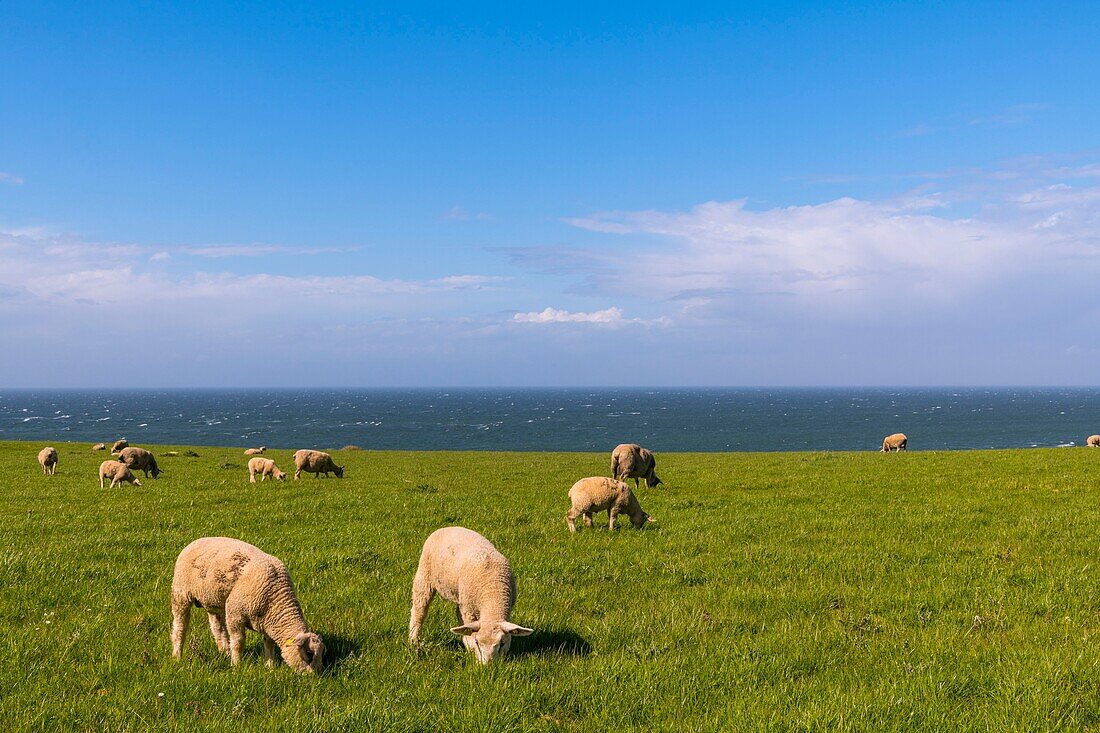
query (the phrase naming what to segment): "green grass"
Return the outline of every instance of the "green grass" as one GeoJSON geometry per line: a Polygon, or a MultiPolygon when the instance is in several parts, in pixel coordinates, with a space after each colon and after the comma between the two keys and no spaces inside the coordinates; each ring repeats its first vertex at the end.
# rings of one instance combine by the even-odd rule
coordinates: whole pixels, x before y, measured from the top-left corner
{"type": "MultiPolygon", "coordinates": [[[[95,470],[105,454],[61,443],[59,473],[45,478],[34,459],[41,444],[0,443],[0,716],[5,730],[571,730],[1100,730],[1099,451],[1080,449],[882,454],[661,454],[658,461],[666,486],[639,492],[642,505],[659,523],[644,530],[567,532],[563,517],[572,480],[608,471],[608,455],[581,454],[341,452],[347,477],[250,485],[240,449],[192,447],[199,457],[162,457],[163,476],[138,487],[100,490],[95,470]],[[217,653],[201,610],[192,613],[192,650],[181,663],[170,658],[168,598],[174,559],[184,544],[202,535],[238,536],[286,561],[311,626],[324,637],[330,656],[325,673],[314,678],[263,668],[260,638],[250,633],[245,661],[235,670],[217,653]],[[513,644],[514,657],[494,667],[478,667],[448,631],[454,611],[437,598],[425,626],[426,652],[417,659],[406,646],[410,586],[422,542],[434,529],[455,523],[481,532],[512,560],[520,593],[513,620],[538,632],[513,644]]],[[[289,451],[269,451],[283,469],[292,468],[289,451]]]]}

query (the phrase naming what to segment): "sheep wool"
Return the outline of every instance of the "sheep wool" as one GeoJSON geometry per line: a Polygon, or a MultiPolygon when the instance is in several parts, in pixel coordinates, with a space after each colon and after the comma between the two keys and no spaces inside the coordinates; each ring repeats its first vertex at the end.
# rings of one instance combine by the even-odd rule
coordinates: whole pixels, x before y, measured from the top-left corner
{"type": "Polygon", "coordinates": [[[104,480],[109,479],[111,488],[115,488],[122,482],[126,482],[140,487],[141,483],[126,464],[115,460],[108,460],[101,463],[99,469],[99,476],[101,488],[104,488],[104,480]]]}
{"type": "Polygon", "coordinates": [[[529,636],[534,630],[510,622],[510,615],[516,599],[516,585],[510,562],[484,536],[463,527],[447,527],[435,531],[425,541],[412,587],[412,602],[409,631],[410,644],[418,648],[420,631],[431,601],[437,594],[455,604],[458,625],[450,630],[461,636],[463,643],[475,656],[479,663],[485,664],[501,658],[509,652],[512,636],[529,636]]]}
{"type": "Polygon", "coordinates": [[[171,638],[174,658],[181,658],[193,605],[207,610],[211,631],[219,650],[230,655],[232,665],[239,665],[247,628],[263,634],[265,664],[270,668],[276,665],[275,650],[277,646],[288,666],[301,673],[314,673],[321,669],[325,649],[321,636],[311,632],[305,620],[286,566],[280,560],[241,540],[223,537],[208,537],[195,540],[182,550],[175,564],[171,591],[172,621],[171,638]]]}
{"type": "Polygon", "coordinates": [[[56,471],[58,460],[58,454],[55,448],[47,446],[42,449],[38,454],[38,461],[45,475],[53,475],[56,471]]]}
{"type": "Polygon", "coordinates": [[[639,486],[639,479],[644,479],[649,488],[655,487],[662,482],[655,473],[656,461],[651,451],[636,444],[620,444],[613,450],[611,460],[612,478],[622,481],[633,477],[636,490],[639,486]]]}
{"type": "Polygon", "coordinates": [[[336,465],[331,455],[322,451],[303,449],[295,452],[294,461],[296,468],[294,475],[295,480],[299,479],[302,472],[313,473],[315,477],[322,473],[327,477],[330,472],[335,474],[337,478],[343,478],[344,467],[336,465]]]}
{"type": "Polygon", "coordinates": [[[159,468],[155,458],[151,452],[142,448],[129,446],[122,449],[119,453],[119,461],[123,462],[134,471],[141,470],[147,478],[151,475],[155,480],[162,472],[159,468]]]}
{"type": "Polygon", "coordinates": [[[882,444],[881,452],[890,452],[907,451],[907,438],[905,434],[901,433],[897,433],[885,437],[882,444]]]}
{"type": "Polygon", "coordinates": [[[639,528],[655,520],[642,510],[635,496],[626,483],[604,477],[589,477],[578,481],[571,487],[568,494],[571,502],[571,507],[566,516],[567,524],[570,532],[576,532],[575,519],[583,515],[585,526],[592,527],[592,513],[607,510],[609,515],[609,529],[615,529],[617,518],[620,513],[628,515],[634,528],[639,528]]]}
{"type": "Polygon", "coordinates": [[[261,482],[267,478],[271,478],[281,481],[285,480],[286,474],[277,467],[274,460],[263,458],[258,456],[250,459],[248,463],[249,479],[251,483],[256,483],[256,476],[259,475],[261,482]]]}

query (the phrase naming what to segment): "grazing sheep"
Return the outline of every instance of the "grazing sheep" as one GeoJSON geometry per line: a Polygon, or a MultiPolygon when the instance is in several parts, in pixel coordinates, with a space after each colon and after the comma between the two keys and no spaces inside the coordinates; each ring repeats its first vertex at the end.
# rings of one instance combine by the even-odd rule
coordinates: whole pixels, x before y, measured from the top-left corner
{"type": "Polygon", "coordinates": [[[106,450],[106,445],[103,443],[95,443],[91,448],[92,451],[101,451],[106,450]]]}
{"type": "Polygon", "coordinates": [[[907,437],[902,433],[897,433],[885,437],[882,444],[881,452],[895,452],[907,450],[907,437]]]}
{"type": "Polygon", "coordinates": [[[155,480],[163,471],[160,470],[152,453],[142,448],[130,446],[121,450],[119,454],[119,461],[123,462],[133,470],[141,470],[147,478],[151,475],[155,480]]]}
{"type": "Polygon", "coordinates": [[[282,561],[243,541],[224,537],[208,537],[195,540],[182,550],[175,564],[171,593],[172,621],[171,638],[174,658],[181,658],[192,606],[204,608],[208,612],[211,631],[219,650],[229,654],[233,665],[239,664],[247,629],[263,633],[265,664],[270,668],[276,665],[275,648],[279,647],[283,660],[297,672],[310,673],[321,670],[325,647],[320,636],[309,631],[287,569],[282,561]]]}
{"type": "Polygon", "coordinates": [[[337,478],[342,478],[344,469],[336,464],[330,454],[314,450],[303,449],[296,451],[293,458],[296,468],[293,479],[298,480],[302,472],[313,473],[316,477],[322,473],[327,477],[330,472],[335,474],[337,478]]]}
{"type": "Polygon", "coordinates": [[[460,625],[451,629],[475,655],[478,663],[485,664],[504,656],[509,650],[512,636],[528,636],[534,631],[510,622],[510,614],[516,598],[516,586],[510,562],[485,538],[477,533],[463,527],[446,527],[433,532],[424,544],[412,588],[412,603],[409,631],[410,643],[417,648],[419,634],[430,603],[436,594],[456,604],[456,616],[460,625]]]}
{"type": "Polygon", "coordinates": [[[101,488],[104,488],[104,479],[110,479],[110,487],[115,488],[122,482],[127,482],[135,486],[141,486],[141,482],[137,479],[128,466],[124,463],[113,460],[108,460],[101,463],[99,469],[99,476],[101,488]]]}
{"type": "Polygon", "coordinates": [[[51,447],[45,447],[38,453],[38,461],[45,475],[51,475],[55,474],[58,461],[58,454],[55,448],[51,447]]]}
{"type": "Polygon", "coordinates": [[[1087,438],[1086,445],[1089,447],[1100,447],[1100,435],[1092,435],[1087,438]]]}
{"type": "Polygon", "coordinates": [[[612,478],[622,481],[634,477],[636,490],[639,486],[639,479],[644,479],[650,489],[662,483],[655,473],[656,462],[652,452],[636,444],[620,444],[612,451],[612,478]]]}
{"type": "Polygon", "coordinates": [[[256,483],[256,475],[259,474],[261,482],[269,477],[281,481],[285,480],[286,474],[277,467],[274,460],[260,457],[254,457],[249,460],[248,465],[249,474],[251,483],[256,483]]]}
{"type": "Polygon", "coordinates": [[[125,438],[117,440],[112,446],[111,451],[112,454],[116,454],[125,448],[129,446],[128,442],[125,438]]]}
{"type": "Polygon", "coordinates": [[[252,448],[244,450],[244,455],[251,456],[259,455],[263,454],[266,450],[266,446],[262,446],[258,448],[252,448]]]}
{"type": "Polygon", "coordinates": [[[609,529],[615,529],[618,515],[623,513],[629,516],[633,527],[639,528],[655,520],[642,510],[635,496],[626,483],[604,477],[591,477],[578,480],[569,491],[571,507],[566,516],[567,523],[571,533],[576,531],[575,519],[583,514],[585,526],[592,527],[592,516],[595,512],[607,510],[609,515],[609,529]]]}

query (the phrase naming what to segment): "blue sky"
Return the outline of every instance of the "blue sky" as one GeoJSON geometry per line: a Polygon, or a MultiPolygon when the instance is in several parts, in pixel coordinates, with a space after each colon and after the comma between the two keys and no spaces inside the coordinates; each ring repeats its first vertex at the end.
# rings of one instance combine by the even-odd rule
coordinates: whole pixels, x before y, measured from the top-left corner
{"type": "Polygon", "coordinates": [[[763,3],[716,6],[560,5],[542,13],[509,5],[373,5],[34,3],[0,4],[0,336],[15,347],[0,362],[4,386],[213,386],[1097,384],[1100,243],[1100,55],[1094,50],[1100,10],[1087,3],[763,3]]]}

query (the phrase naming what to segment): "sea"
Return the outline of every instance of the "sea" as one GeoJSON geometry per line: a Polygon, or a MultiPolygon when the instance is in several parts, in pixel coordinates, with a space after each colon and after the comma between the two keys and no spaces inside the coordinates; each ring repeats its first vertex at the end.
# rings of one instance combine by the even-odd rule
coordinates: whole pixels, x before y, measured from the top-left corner
{"type": "Polygon", "coordinates": [[[483,389],[189,390],[91,391],[26,390],[0,391],[0,440],[107,442],[123,437],[136,444],[163,444],[338,448],[348,445],[383,450],[604,451],[621,442],[637,442],[658,451],[857,451],[877,449],[887,433],[906,432],[910,450],[951,450],[1069,446],[1082,445],[1089,434],[1100,433],[1100,388],[807,388],[483,389]]]}

